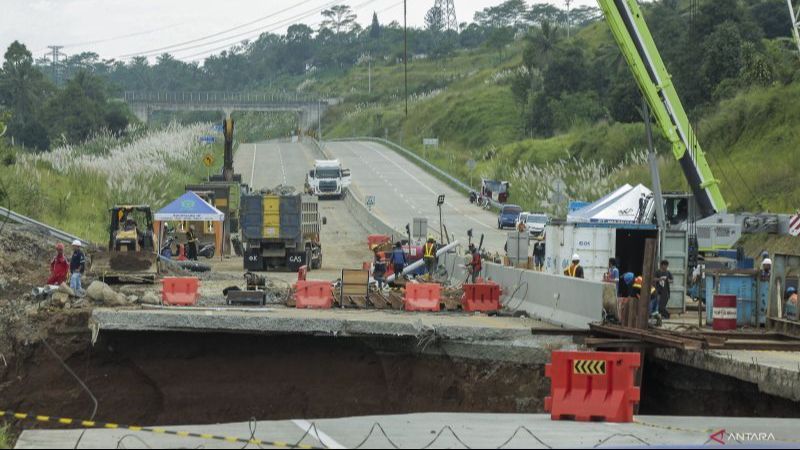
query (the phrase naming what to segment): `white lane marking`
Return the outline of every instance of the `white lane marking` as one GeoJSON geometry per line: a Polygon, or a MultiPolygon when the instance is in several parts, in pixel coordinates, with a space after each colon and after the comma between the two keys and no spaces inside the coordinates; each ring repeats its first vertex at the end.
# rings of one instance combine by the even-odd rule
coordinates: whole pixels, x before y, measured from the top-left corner
{"type": "Polygon", "coordinates": [[[257,144],[252,144],[253,146],[253,157],[252,164],[250,182],[250,186],[255,188],[254,183],[254,177],[256,158],[256,154],[257,144]]]}
{"type": "Polygon", "coordinates": [[[286,170],[284,163],[284,162],[280,145],[276,142],[276,145],[278,152],[283,179],[283,186],[287,185],[287,181],[286,170]]]}
{"type": "Polygon", "coordinates": [[[332,449],[344,449],[346,448],[325,433],[318,429],[320,428],[314,424],[313,429],[311,423],[305,420],[293,420],[291,421],[304,432],[308,431],[309,435],[315,438],[327,448],[332,449]]]}
{"type": "MultiPolygon", "coordinates": [[[[419,186],[423,187],[433,195],[440,195],[402,166],[388,157],[378,149],[374,147],[374,151],[383,158],[407,174],[411,178],[417,182],[419,186]]],[[[494,229],[491,225],[476,219],[470,215],[465,213],[446,200],[445,204],[461,215],[465,217],[469,220],[481,226],[490,229],[494,229]]]]}

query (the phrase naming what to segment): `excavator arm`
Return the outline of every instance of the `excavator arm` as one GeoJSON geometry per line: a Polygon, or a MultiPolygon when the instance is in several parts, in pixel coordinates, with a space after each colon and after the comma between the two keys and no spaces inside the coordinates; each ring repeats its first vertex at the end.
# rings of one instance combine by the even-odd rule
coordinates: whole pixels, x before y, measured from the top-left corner
{"type": "Polygon", "coordinates": [[[688,118],[645,21],[637,0],[598,0],[599,5],[622,52],[663,134],[671,144],[674,156],[678,161],[692,190],[703,217],[708,217],[717,212],[726,212],[727,206],[719,188],[719,181],[715,179],[692,128],[688,118]]]}

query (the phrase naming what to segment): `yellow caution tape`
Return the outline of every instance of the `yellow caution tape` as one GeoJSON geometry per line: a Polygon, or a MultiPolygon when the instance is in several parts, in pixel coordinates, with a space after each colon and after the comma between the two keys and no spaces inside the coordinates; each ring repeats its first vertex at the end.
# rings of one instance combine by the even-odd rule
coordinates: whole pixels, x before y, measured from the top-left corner
{"type": "Polygon", "coordinates": [[[266,440],[214,435],[212,434],[169,430],[161,428],[134,426],[114,423],[98,422],[86,420],[78,420],[70,418],[40,415],[22,413],[10,411],[0,411],[0,418],[9,418],[22,421],[32,421],[46,423],[55,423],[65,425],[78,425],[84,428],[118,429],[139,432],[144,432],[169,435],[187,438],[195,438],[209,440],[224,441],[224,442],[266,446],[282,448],[294,448],[314,450],[323,450],[325,447],[318,447],[302,444],[293,445],[280,441],[266,441],[266,440]]]}

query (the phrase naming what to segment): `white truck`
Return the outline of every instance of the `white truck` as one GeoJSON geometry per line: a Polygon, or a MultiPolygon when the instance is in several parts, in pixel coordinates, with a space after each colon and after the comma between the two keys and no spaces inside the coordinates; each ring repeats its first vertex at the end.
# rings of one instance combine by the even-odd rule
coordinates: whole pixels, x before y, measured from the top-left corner
{"type": "Polygon", "coordinates": [[[316,160],[314,169],[309,171],[306,182],[306,189],[309,194],[314,195],[320,198],[343,198],[346,194],[351,182],[350,169],[342,169],[342,163],[338,160],[316,160]]]}

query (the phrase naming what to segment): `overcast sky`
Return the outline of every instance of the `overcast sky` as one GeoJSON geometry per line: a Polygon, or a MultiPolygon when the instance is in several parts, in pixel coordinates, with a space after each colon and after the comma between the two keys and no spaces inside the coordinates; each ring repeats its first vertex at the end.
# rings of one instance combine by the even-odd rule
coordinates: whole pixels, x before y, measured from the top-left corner
{"type": "MultiPolygon", "coordinates": [[[[99,53],[102,58],[122,58],[147,51],[160,52],[162,48],[181,59],[200,60],[209,53],[217,53],[232,43],[257,37],[259,33],[266,31],[282,33],[289,24],[301,22],[316,28],[321,19],[319,12],[333,4],[346,3],[354,9],[362,26],[368,25],[375,10],[382,24],[397,20],[402,23],[403,11],[402,0],[225,0],[2,0],[0,19],[0,45],[4,51],[12,41],[18,40],[27,45],[36,58],[44,56],[49,45],[64,45],[63,53],[70,54],[91,51],[99,53]],[[190,40],[194,40],[216,33],[220,34],[207,39],[176,46],[190,40]],[[245,24],[234,31],[224,31],[245,24]]],[[[455,0],[458,22],[471,21],[475,11],[502,3],[502,0],[455,0]]],[[[434,5],[434,0],[408,0],[408,25],[422,26],[425,11],[434,5]]],[[[528,3],[553,3],[563,8],[565,0],[528,0],[528,3]]],[[[580,5],[596,5],[595,0],[572,0],[573,7],[580,5]]]]}

